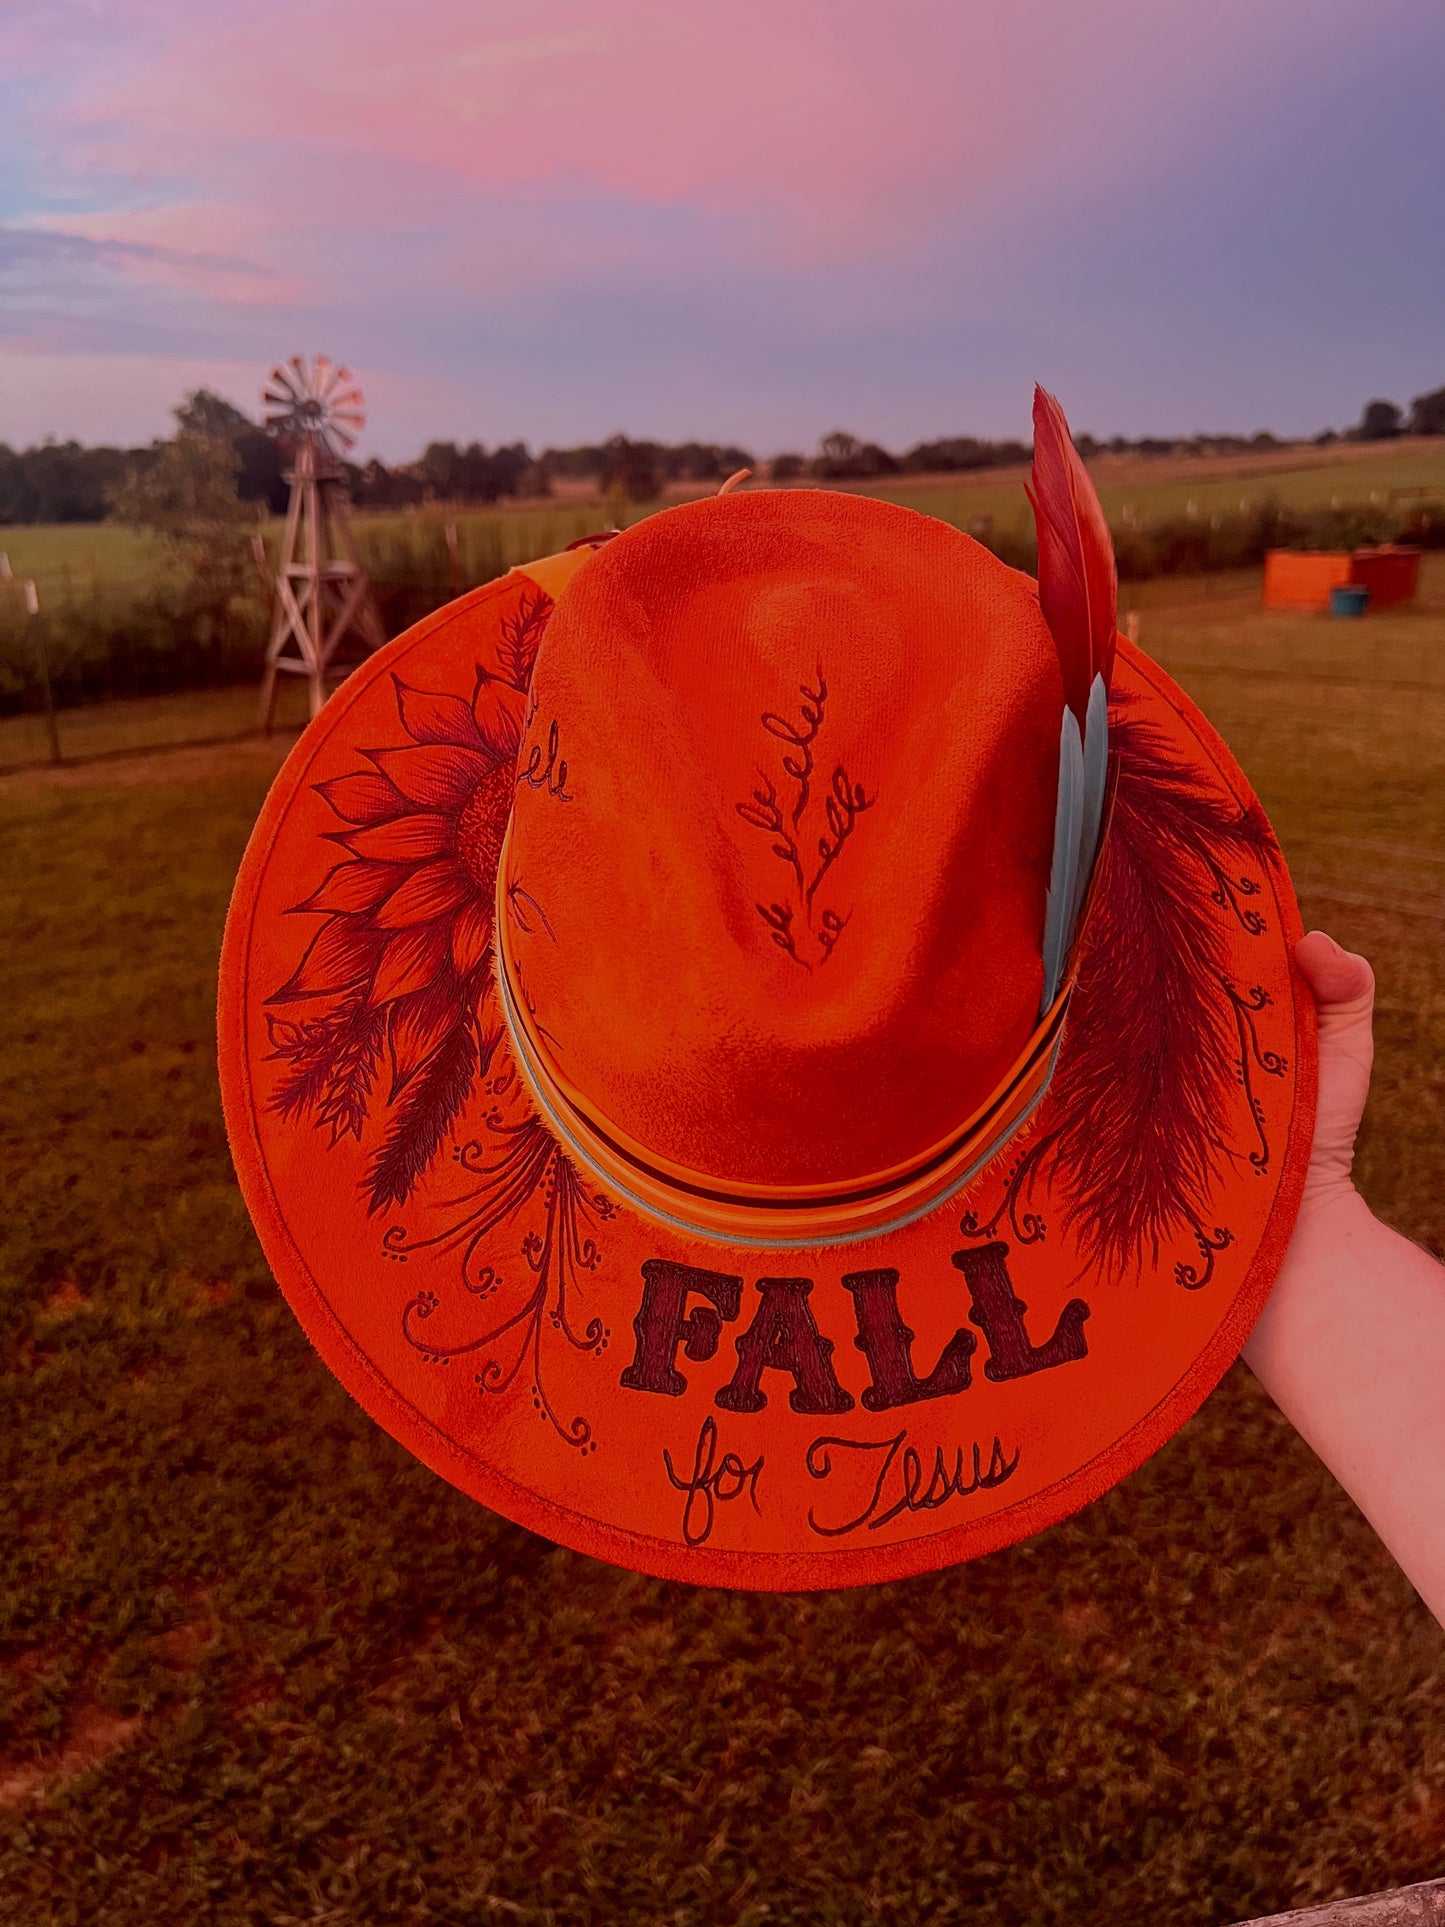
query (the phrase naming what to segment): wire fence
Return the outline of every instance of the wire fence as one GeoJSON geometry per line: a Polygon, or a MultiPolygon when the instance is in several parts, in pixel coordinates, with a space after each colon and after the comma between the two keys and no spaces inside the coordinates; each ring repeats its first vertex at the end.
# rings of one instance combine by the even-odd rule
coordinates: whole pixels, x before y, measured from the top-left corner
{"type": "MultiPolygon", "coordinates": [[[[146,548],[101,542],[34,574],[18,573],[0,549],[0,770],[171,746],[191,746],[243,736],[256,726],[256,698],[269,630],[273,576],[279,545],[275,529],[255,536],[229,574],[189,575],[175,551],[153,544],[146,548]]],[[[448,517],[406,514],[356,519],[358,546],[387,635],[398,634],[437,608],[521,563],[610,525],[619,505],[599,503],[537,512],[448,517]]],[[[276,726],[293,727],[304,721],[304,691],[283,695],[276,726]]]]}
{"type": "MultiPolygon", "coordinates": [[[[105,528],[44,571],[21,576],[0,549],[0,771],[237,740],[254,732],[279,531],[256,535],[245,578],[221,611],[205,604],[164,549],[104,548],[105,528]]],[[[1445,690],[1445,551],[1425,555],[1418,605],[1350,623],[1319,616],[1263,616],[1258,569],[1147,577],[1126,584],[1120,595],[1144,645],[1210,709],[1221,690],[1257,690],[1260,704],[1294,686],[1333,696],[1344,712],[1356,691],[1389,712],[1368,725],[1393,731],[1422,781],[1439,770],[1445,690]]],[[[387,634],[393,636],[458,595],[533,557],[648,511],[612,501],[520,511],[356,517],[353,527],[387,634]]],[[[301,679],[284,679],[275,727],[298,729],[306,718],[301,679]]]]}

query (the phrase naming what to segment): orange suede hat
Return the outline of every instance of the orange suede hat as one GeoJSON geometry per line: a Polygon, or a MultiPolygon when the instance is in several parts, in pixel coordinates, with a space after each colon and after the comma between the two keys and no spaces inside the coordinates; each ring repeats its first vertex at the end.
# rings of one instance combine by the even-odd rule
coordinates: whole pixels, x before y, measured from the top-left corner
{"type": "Polygon", "coordinates": [[[1056,403],[1041,394],[1034,418],[1038,585],[944,523],[872,499],[818,490],[752,490],[666,510],[613,539],[520,569],[421,622],[356,672],[298,742],[263,809],[234,891],[221,972],[220,1055],[228,1128],[245,1195],[276,1274],[321,1355],[368,1411],[425,1462],[479,1500],[564,1544],[661,1576],[752,1588],[831,1587],[909,1574],[1001,1547],[1066,1515],[1130,1472],[1192,1413],[1239,1351],[1283,1257],[1302,1190],[1315,1103],[1312,1004],[1291,967],[1298,913],[1270,826],[1224,745],[1167,675],[1118,635],[1108,530],[1056,403]]]}

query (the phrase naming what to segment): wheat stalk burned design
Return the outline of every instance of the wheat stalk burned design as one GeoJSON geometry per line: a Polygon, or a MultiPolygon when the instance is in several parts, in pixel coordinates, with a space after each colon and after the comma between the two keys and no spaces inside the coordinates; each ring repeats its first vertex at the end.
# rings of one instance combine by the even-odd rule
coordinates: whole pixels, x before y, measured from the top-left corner
{"type": "Polygon", "coordinates": [[[829,691],[821,663],[812,684],[800,683],[797,721],[770,711],[760,717],[762,728],[784,745],[779,759],[788,795],[780,795],[776,779],[763,767],[758,770],[759,781],[748,801],[735,804],[737,815],[769,837],[771,852],[789,871],[792,887],[787,897],[754,905],[776,945],[795,963],[807,970],[828,961],[850,917],[817,903],[818,891],[853,834],[858,818],[878,800],[851,779],[841,762],[834,767],[823,801],[824,830],[805,831],[804,822],[814,798],[815,743],[823,727],[829,691]],[[802,846],[812,834],[815,848],[805,863],[802,846]]]}

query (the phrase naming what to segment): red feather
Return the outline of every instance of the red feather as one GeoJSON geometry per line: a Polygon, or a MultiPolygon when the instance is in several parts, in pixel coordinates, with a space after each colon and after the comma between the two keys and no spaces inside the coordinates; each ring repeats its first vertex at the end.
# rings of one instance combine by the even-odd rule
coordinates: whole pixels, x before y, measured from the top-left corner
{"type": "Polygon", "coordinates": [[[1094,487],[1075,449],[1062,408],[1053,396],[1036,386],[1034,404],[1034,458],[1028,494],[1034,510],[1038,542],[1040,604],[1058,650],[1066,700],[1083,728],[1091,683],[1101,673],[1108,687],[1113,662],[1117,629],[1117,578],[1111,538],[1094,487]]]}

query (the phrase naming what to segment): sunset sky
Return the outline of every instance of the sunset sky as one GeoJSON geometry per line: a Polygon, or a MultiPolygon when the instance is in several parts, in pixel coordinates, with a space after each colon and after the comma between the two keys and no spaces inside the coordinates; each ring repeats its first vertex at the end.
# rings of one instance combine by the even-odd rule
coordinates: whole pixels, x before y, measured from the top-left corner
{"type": "Polygon", "coordinates": [[[838,425],[896,447],[942,433],[1027,434],[1030,382],[1057,389],[1076,426],[1099,434],[1342,427],[1376,393],[1401,400],[1445,382],[1445,8],[1436,0],[994,0],[605,0],[248,0],[5,0],[0,7],[0,441],[150,439],[185,388],[209,384],[249,409],[272,359],[321,350],[352,365],[372,413],[363,451],[403,459],[432,437],[567,444],[616,432],[808,449],[838,425]]]}

